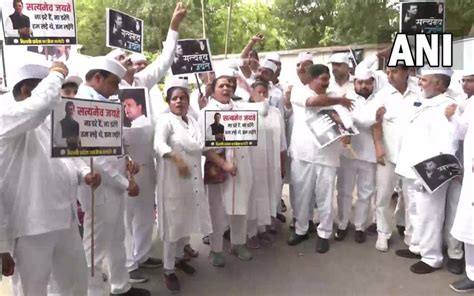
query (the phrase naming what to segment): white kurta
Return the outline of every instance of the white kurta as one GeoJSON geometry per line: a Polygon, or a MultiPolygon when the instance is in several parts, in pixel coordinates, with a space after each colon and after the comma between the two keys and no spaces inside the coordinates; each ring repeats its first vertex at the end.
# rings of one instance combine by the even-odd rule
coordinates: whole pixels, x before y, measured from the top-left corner
{"type": "MultiPolygon", "coordinates": [[[[223,204],[228,215],[246,215],[248,210],[248,205],[251,187],[253,182],[253,175],[249,148],[236,148],[232,149],[225,149],[225,155],[227,160],[232,160],[235,162],[238,171],[235,177],[228,176],[224,183],[220,184],[223,204]]],[[[199,126],[202,128],[201,133],[203,143],[204,143],[205,127],[205,110],[237,110],[240,108],[231,101],[227,104],[222,104],[214,99],[211,99],[206,107],[201,110],[199,116],[199,126]]]]}
{"type": "Polygon", "coordinates": [[[282,185],[280,152],[286,150],[286,140],[284,137],[284,126],[282,117],[279,110],[275,107],[269,106],[268,100],[264,102],[254,103],[248,104],[248,109],[257,109],[259,113],[258,128],[258,146],[250,148],[250,152],[252,161],[253,177],[253,184],[251,192],[248,220],[258,220],[258,226],[270,225],[271,221],[270,217],[275,217],[281,197],[281,187],[282,185]]]}
{"type": "Polygon", "coordinates": [[[467,244],[474,245],[474,214],[473,216],[474,198],[473,192],[474,186],[474,176],[473,169],[474,165],[473,161],[474,157],[474,120],[472,116],[474,109],[474,104],[467,104],[466,109],[460,118],[453,118],[458,126],[458,133],[461,128],[461,135],[465,135],[464,142],[464,171],[463,182],[460,200],[459,201],[453,227],[452,226],[451,234],[457,239],[467,244]]]}
{"type": "Polygon", "coordinates": [[[182,238],[198,232],[203,235],[207,235],[212,232],[209,213],[209,203],[205,192],[201,170],[201,157],[202,147],[199,126],[193,118],[188,116],[188,123],[184,122],[182,118],[170,113],[162,115],[161,121],[157,125],[155,135],[155,152],[160,157],[158,164],[157,207],[161,226],[159,230],[161,239],[167,242],[175,242],[182,238]],[[192,175],[186,178],[179,176],[178,170],[172,159],[163,156],[171,152],[175,152],[182,156],[192,175]]]}

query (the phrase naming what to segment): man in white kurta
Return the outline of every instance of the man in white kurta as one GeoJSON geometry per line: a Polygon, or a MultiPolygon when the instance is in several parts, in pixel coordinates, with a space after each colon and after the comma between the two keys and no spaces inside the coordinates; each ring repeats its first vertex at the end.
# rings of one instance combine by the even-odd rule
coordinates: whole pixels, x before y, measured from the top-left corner
{"type": "Polygon", "coordinates": [[[464,243],[465,257],[465,267],[466,275],[467,276],[449,285],[455,292],[469,292],[474,291],[474,233],[473,229],[474,221],[473,209],[474,205],[473,191],[474,185],[474,165],[473,163],[474,157],[473,153],[474,149],[474,106],[472,99],[474,95],[474,70],[464,72],[462,77],[463,89],[466,96],[466,100],[456,107],[450,106],[451,111],[446,111],[448,117],[456,128],[456,134],[458,138],[463,140],[464,150],[463,160],[464,171],[461,194],[454,223],[451,232],[454,237],[464,243]]]}
{"type": "Polygon", "coordinates": [[[61,99],[60,95],[61,85],[69,70],[61,63],[54,63],[51,69],[41,65],[28,65],[20,66],[15,74],[12,93],[2,96],[3,105],[0,111],[0,184],[2,193],[0,203],[0,213],[7,215],[1,217],[1,224],[0,253],[6,251],[13,255],[16,266],[14,282],[14,295],[42,296],[47,294],[47,287],[50,276],[55,278],[58,291],[61,295],[85,295],[87,290],[87,274],[86,263],[77,226],[76,209],[76,199],[77,187],[90,171],[86,166],[77,166],[74,161],[67,159],[51,159],[51,124],[48,116],[61,99]]]}
{"type": "Polygon", "coordinates": [[[292,101],[295,119],[291,143],[289,150],[292,157],[291,172],[291,179],[296,197],[294,211],[296,220],[295,231],[288,240],[288,245],[297,245],[308,238],[309,214],[317,202],[320,223],[317,229],[317,238],[316,251],[323,254],[329,250],[329,239],[332,233],[333,222],[332,211],[332,202],[335,186],[336,171],[340,164],[339,158],[342,147],[340,142],[336,141],[321,149],[305,120],[308,115],[319,111],[324,108],[340,104],[349,108],[352,104],[349,99],[338,97],[331,98],[326,93],[330,78],[329,69],[323,65],[314,65],[309,68],[309,72],[312,79],[305,90],[292,101]]]}
{"type": "MultiPolygon", "coordinates": [[[[145,278],[136,271],[139,267],[154,268],[161,266],[163,262],[159,259],[150,257],[152,246],[152,236],[155,217],[154,204],[155,200],[156,174],[153,149],[153,125],[159,118],[159,114],[165,109],[164,102],[161,97],[150,97],[149,116],[136,123],[132,123],[132,129],[124,131],[124,140],[127,146],[127,151],[133,160],[141,167],[136,177],[136,181],[140,189],[140,193],[137,199],[127,199],[125,216],[126,234],[127,269],[129,270],[131,279],[140,282],[145,278]],[[136,142],[134,136],[138,137],[142,141],[136,142]]],[[[178,4],[172,17],[166,41],[164,43],[163,51],[159,57],[149,65],[143,68],[143,58],[133,54],[130,59],[124,52],[116,51],[111,52],[109,56],[119,61],[128,70],[120,84],[120,88],[135,87],[145,87],[148,93],[165,75],[172,64],[178,37],[179,27],[186,14],[186,9],[182,4],[178,4]]]]}
{"type": "Polygon", "coordinates": [[[415,200],[416,214],[415,224],[413,225],[414,231],[410,241],[410,250],[398,250],[397,255],[410,258],[418,257],[410,254],[420,254],[421,260],[410,267],[411,271],[418,274],[430,273],[442,267],[443,261],[443,228],[448,218],[445,216],[446,210],[446,199],[449,183],[444,184],[441,188],[431,194],[422,188],[418,179],[412,167],[425,160],[440,154],[448,154],[455,155],[458,145],[453,124],[448,121],[444,114],[446,107],[453,103],[454,99],[445,94],[449,86],[452,73],[451,69],[423,69],[421,73],[420,85],[424,94],[420,99],[420,105],[412,115],[405,130],[395,171],[405,178],[413,180],[416,187],[413,196],[415,200]]]}
{"type": "MultiPolygon", "coordinates": [[[[407,113],[411,111],[418,103],[418,90],[408,82],[409,76],[408,67],[400,66],[387,68],[389,83],[376,94],[372,103],[370,104],[372,111],[371,115],[374,120],[378,114],[385,112],[381,126],[383,133],[381,147],[381,151],[379,151],[376,175],[376,191],[375,202],[376,206],[375,213],[378,235],[375,247],[379,251],[384,252],[388,251],[388,242],[392,233],[392,222],[393,212],[390,207],[390,200],[399,177],[395,173],[395,166],[397,162],[401,138],[406,122],[407,113]]],[[[405,213],[414,219],[414,202],[410,204],[409,192],[412,192],[412,183],[404,182],[404,194],[406,207],[410,208],[412,213],[405,213]]],[[[408,218],[405,236],[408,241],[412,231],[411,223],[408,218]]]]}
{"type": "Polygon", "coordinates": [[[368,106],[374,98],[374,85],[375,79],[372,71],[365,68],[358,68],[355,69],[354,86],[354,92],[348,92],[347,97],[353,100],[355,105],[354,109],[352,113],[354,122],[359,131],[359,134],[351,137],[351,145],[356,155],[352,155],[348,149],[344,149],[341,158],[341,165],[338,171],[338,175],[337,182],[339,223],[337,232],[335,234],[335,240],[343,240],[347,233],[347,228],[353,203],[353,193],[357,183],[357,199],[354,208],[355,241],[361,243],[365,241],[365,226],[367,219],[372,198],[375,196],[375,182],[376,164],[375,149],[373,141],[371,127],[374,122],[367,119],[368,106]]]}
{"type": "Polygon", "coordinates": [[[336,53],[331,56],[329,61],[332,69],[332,75],[328,91],[334,93],[339,96],[342,96],[354,90],[354,85],[353,81],[354,77],[350,73],[350,59],[348,53],[336,53]]]}
{"type": "MultiPolygon", "coordinates": [[[[125,241],[124,211],[126,192],[133,196],[138,195],[138,188],[135,182],[129,181],[125,176],[125,159],[116,157],[96,157],[93,167],[103,175],[103,185],[95,191],[95,229],[94,238],[95,242],[94,249],[95,258],[93,263],[90,261],[91,243],[91,226],[92,220],[91,216],[90,191],[84,190],[80,191],[79,199],[85,212],[84,225],[84,247],[86,251],[89,268],[93,264],[95,269],[95,275],[89,278],[88,295],[103,295],[104,291],[102,275],[102,265],[105,258],[107,260],[108,272],[111,293],[115,295],[150,295],[147,290],[130,287],[129,275],[125,266],[126,258],[124,239],[125,241]]],[[[109,97],[117,94],[119,82],[125,73],[125,69],[117,61],[104,57],[98,57],[90,59],[86,74],[86,82],[79,87],[77,97],[92,100],[108,101],[109,97]]]]}

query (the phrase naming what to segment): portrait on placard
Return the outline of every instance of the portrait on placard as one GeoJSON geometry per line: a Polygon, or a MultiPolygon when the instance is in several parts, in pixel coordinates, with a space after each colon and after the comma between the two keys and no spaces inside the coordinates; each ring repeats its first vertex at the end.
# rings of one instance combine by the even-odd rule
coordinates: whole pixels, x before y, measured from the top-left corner
{"type": "Polygon", "coordinates": [[[123,106],[123,110],[124,122],[123,120],[124,127],[131,127],[140,126],[142,121],[148,121],[150,117],[148,113],[148,102],[145,88],[124,88],[119,90],[118,97],[123,106]]]}
{"type": "Polygon", "coordinates": [[[63,45],[76,44],[77,40],[76,35],[76,28],[74,4],[74,0],[53,0],[43,1],[21,0],[1,0],[2,6],[2,19],[4,31],[5,44],[10,45],[63,45]]]}
{"type": "Polygon", "coordinates": [[[424,187],[429,193],[433,193],[446,183],[452,179],[456,177],[462,177],[463,171],[462,166],[456,156],[447,154],[441,154],[423,161],[415,165],[413,168],[417,176],[418,176],[424,187]]]}
{"type": "Polygon", "coordinates": [[[212,64],[211,59],[212,61],[208,40],[206,39],[184,39],[182,40],[178,40],[176,47],[175,54],[171,68],[173,75],[178,75],[194,73],[208,72],[213,71],[212,64]]]}
{"type": "Polygon", "coordinates": [[[119,11],[107,8],[106,12],[106,18],[107,22],[106,26],[107,37],[106,35],[107,46],[114,48],[119,48],[138,53],[143,53],[143,20],[119,11]]]}
{"type": "Polygon", "coordinates": [[[52,157],[73,157],[118,155],[122,155],[122,106],[118,103],[79,99],[75,98],[62,98],[61,103],[53,109],[51,119],[52,157]]]}
{"type": "Polygon", "coordinates": [[[439,34],[444,32],[445,8],[444,1],[432,1],[430,2],[402,2],[400,5],[400,32],[411,35],[423,33],[426,34],[439,34]]]}

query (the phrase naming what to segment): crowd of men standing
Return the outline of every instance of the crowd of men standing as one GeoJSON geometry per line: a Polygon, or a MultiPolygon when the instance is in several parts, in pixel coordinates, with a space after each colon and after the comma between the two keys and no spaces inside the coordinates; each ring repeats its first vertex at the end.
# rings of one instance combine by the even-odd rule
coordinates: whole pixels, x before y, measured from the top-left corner
{"type": "MultiPolygon", "coordinates": [[[[225,238],[230,240],[232,254],[244,261],[253,259],[252,250],[274,241],[278,223],[285,221],[286,206],[282,200],[282,185],[288,183],[292,213],[288,246],[298,245],[308,239],[310,232],[316,232],[316,251],[322,254],[329,251],[331,236],[337,241],[345,240],[352,215],[356,243],[365,243],[367,231],[377,234],[375,249],[381,252],[389,251],[393,219],[408,248],[395,251],[398,256],[417,260],[409,269],[415,274],[427,274],[441,268],[444,260],[443,247],[447,247],[447,267],[450,272],[468,276],[450,285],[456,292],[474,291],[474,243],[472,182],[474,125],[471,98],[474,94],[474,69],[462,72],[463,95],[449,89],[453,70],[444,68],[423,68],[418,73],[402,64],[382,70],[373,70],[380,59],[386,58],[389,49],[367,58],[353,70],[348,54],[338,53],[330,57],[331,70],[326,65],[314,64],[311,52],[300,53],[295,68],[295,81],[288,86],[280,82],[281,61],[279,54],[269,54],[261,61],[253,47],[265,38],[261,35],[254,36],[244,48],[238,61],[229,62],[212,73],[200,74],[201,88],[191,92],[186,79],[167,77],[162,94],[156,84],[166,75],[174,60],[179,28],[186,14],[186,8],[179,2],[174,12],[163,51],[159,58],[149,64],[144,56],[113,49],[107,56],[93,57],[84,68],[85,77],[70,74],[79,72],[55,61],[50,68],[37,64],[21,65],[16,69],[12,91],[3,95],[0,114],[0,249],[3,276],[13,276],[13,295],[103,295],[107,290],[113,295],[150,295],[149,291],[131,286],[148,280],[138,269],[163,267],[166,287],[173,293],[181,290],[175,269],[191,275],[196,271],[189,263],[198,253],[190,244],[190,235],[198,233],[210,247],[209,260],[215,268],[227,265],[222,245],[225,238]],[[119,89],[131,86],[145,87],[150,94],[150,117],[139,116],[123,134],[129,157],[96,157],[93,170],[83,159],[51,159],[51,112],[64,96],[103,101],[115,101],[119,89]],[[205,111],[254,110],[258,112],[258,146],[229,149],[205,148],[205,111]],[[464,176],[450,181],[431,194],[425,190],[412,168],[415,164],[442,153],[460,156],[464,166],[464,176]],[[342,137],[321,149],[307,123],[307,117],[326,109],[335,109],[339,112],[338,124],[358,127],[358,135],[342,137]],[[163,260],[150,257],[154,224],[163,243],[163,260]],[[78,200],[84,213],[82,240],[78,230],[77,207],[78,200]],[[394,191],[399,193],[395,213],[390,206],[394,191]],[[91,203],[91,186],[95,192],[94,212],[91,203]]],[[[216,141],[222,140],[222,133],[213,132],[216,141]]]]}

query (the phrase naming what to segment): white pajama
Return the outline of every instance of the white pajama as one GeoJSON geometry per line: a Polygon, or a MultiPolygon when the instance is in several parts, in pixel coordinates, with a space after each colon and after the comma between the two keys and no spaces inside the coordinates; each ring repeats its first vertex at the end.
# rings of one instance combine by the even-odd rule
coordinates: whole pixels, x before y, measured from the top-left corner
{"type": "Polygon", "coordinates": [[[211,251],[218,253],[222,252],[223,248],[223,235],[229,225],[230,225],[231,239],[231,243],[235,245],[242,245],[246,243],[247,225],[247,219],[246,215],[227,215],[223,204],[221,186],[220,184],[212,184],[205,186],[207,187],[212,227],[213,232],[209,235],[211,251]]]}
{"type": "Polygon", "coordinates": [[[472,281],[474,281],[474,245],[473,245],[466,243],[464,244],[465,256],[465,264],[466,274],[468,278],[472,281]]]}
{"type": "Polygon", "coordinates": [[[87,269],[85,256],[77,226],[75,225],[68,229],[59,230],[37,235],[25,236],[21,237],[16,240],[14,251],[15,269],[15,286],[22,289],[22,293],[14,289],[14,295],[33,296],[40,296],[47,295],[47,288],[50,278],[54,278],[55,288],[54,292],[60,295],[83,296],[87,294],[87,269]]]}
{"type": "Polygon", "coordinates": [[[347,157],[341,156],[341,165],[338,169],[337,187],[338,195],[338,205],[339,229],[346,229],[349,221],[351,212],[354,188],[357,184],[357,199],[354,210],[354,223],[356,230],[365,230],[365,226],[367,219],[371,200],[375,193],[375,182],[376,164],[360,160],[345,158],[347,157]]]}
{"type": "Polygon", "coordinates": [[[386,239],[390,239],[392,232],[392,222],[393,212],[390,208],[391,197],[394,189],[397,182],[398,177],[395,173],[395,165],[389,161],[385,161],[385,166],[377,164],[376,175],[376,209],[375,213],[377,226],[378,235],[383,237],[386,239]]]}
{"type": "Polygon", "coordinates": [[[176,259],[181,259],[184,255],[184,247],[189,241],[189,237],[184,237],[174,242],[169,242],[165,241],[163,244],[163,253],[164,267],[165,271],[173,271],[175,268],[176,259]]]}
{"type": "MultiPolygon", "coordinates": [[[[104,292],[102,272],[102,266],[104,259],[107,261],[108,271],[108,280],[110,284],[112,294],[118,294],[127,292],[131,287],[128,281],[129,275],[125,265],[126,261],[125,247],[124,242],[125,237],[124,216],[124,196],[110,198],[104,204],[96,205],[95,210],[94,237],[95,241],[94,250],[94,264],[95,270],[94,277],[89,277],[89,284],[88,295],[93,296],[98,295],[102,296],[104,292]]],[[[91,254],[91,212],[87,211],[84,218],[84,236],[83,243],[86,254],[91,254]]],[[[91,257],[87,256],[88,267],[91,268],[91,257]]]]}
{"type": "Polygon", "coordinates": [[[451,231],[454,221],[461,193],[462,185],[461,181],[458,179],[453,179],[449,184],[447,191],[446,204],[446,208],[444,228],[444,240],[447,246],[447,253],[449,258],[454,259],[462,259],[464,253],[462,248],[463,244],[462,242],[456,239],[451,235],[451,231]]]}
{"type": "Polygon", "coordinates": [[[328,240],[332,233],[333,221],[333,215],[332,202],[335,186],[335,181],[337,168],[293,159],[291,166],[291,181],[294,185],[294,189],[297,199],[295,199],[295,216],[296,220],[295,229],[296,234],[301,235],[305,235],[308,230],[308,221],[313,218],[309,216],[309,210],[313,210],[316,202],[320,221],[317,231],[318,236],[328,240]]]}
{"type": "Polygon", "coordinates": [[[129,271],[137,270],[138,266],[148,260],[152,246],[152,242],[153,228],[155,220],[155,213],[154,209],[155,201],[155,186],[154,181],[155,175],[152,169],[145,166],[140,166],[140,170],[136,177],[136,181],[140,189],[140,195],[136,197],[127,198],[125,210],[125,231],[126,229],[125,243],[127,258],[126,266],[129,271]]]}
{"type": "Polygon", "coordinates": [[[443,241],[443,227],[445,220],[446,195],[449,183],[439,188],[437,191],[431,194],[425,191],[421,192],[415,190],[416,211],[417,209],[416,219],[416,223],[414,226],[414,239],[419,238],[419,250],[422,257],[422,261],[432,267],[437,268],[442,267],[443,257],[442,249],[443,241]]]}
{"type": "MultiPolygon", "coordinates": [[[[415,233],[415,225],[416,221],[417,209],[415,195],[416,190],[415,187],[415,179],[403,178],[402,182],[403,202],[400,203],[400,207],[403,206],[404,210],[399,212],[403,212],[405,216],[403,220],[404,220],[405,224],[405,242],[408,246],[412,245],[411,241],[415,233]]],[[[415,244],[413,244],[417,246],[418,238],[414,238],[415,244]]]]}

